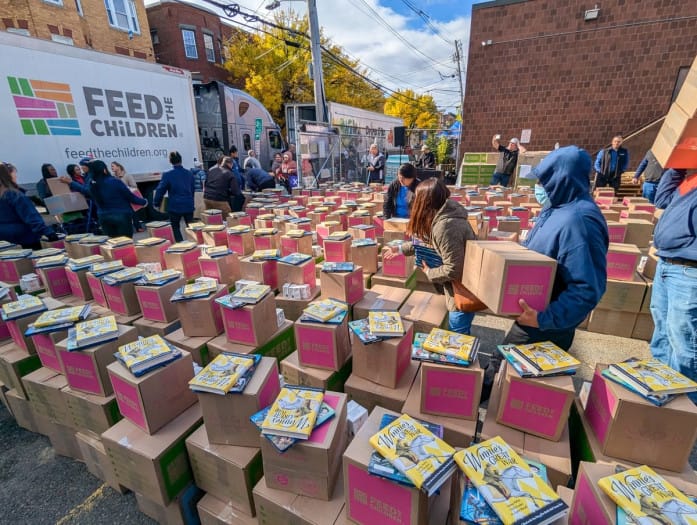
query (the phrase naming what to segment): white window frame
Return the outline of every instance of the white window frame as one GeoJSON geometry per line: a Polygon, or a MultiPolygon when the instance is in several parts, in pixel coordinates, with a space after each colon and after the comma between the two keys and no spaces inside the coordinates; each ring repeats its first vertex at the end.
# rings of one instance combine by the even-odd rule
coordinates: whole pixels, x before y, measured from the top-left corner
{"type": "Polygon", "coordinates": [[[108,22],[111,27],[126,32],[140,35],[141,31],[138,19],[136,6],[134,0],[120,0],[122,2],[125,10],[125,13],[118,13],[121,17],[125,16],[126,20],[125,24],[119,21],[114,3],[116,0],[104,0],[105,7],[107,12],[108,22]]]}
{"type": "Polygon", "coordinates": [[[207,61],[212,63],[216,63],[215,56],[215,51],[214,40],[213,35],[204,32],[203,35],[204,48],[206,56],[207,61]]]}
{"type": "Polygon", "coordinates": [[[76,8],[79,15],[79,16],[84,17],[84,14],[82,6],[81,0],[75,0],[76,8]]]}
{"type": "Polygon", "coordinates": [[[5,30],[9,33],[18,34],[25,36],[31,36],[31,32],[27,29],[21,28],[8,28],[5,30]]]}
{"type": "Polygon", "coordinates": [[[198,54],[196,40],[196,34],[195,30],[188,28],[181,28],[182,42],[183,42],[184,50],[185,57],[191,59],[198,59],[198,54]],[[191,42],[187,42],[187,35],[191,35],[192,40],[191,42]],[[189,52],[193,46],[193,55],[190,55],[189,52]]]}
{"type": "Polygon", "coordinates": [[[58,43],[66,45],[70,45],[73,46],[74,42],[72,38],[61,35],[56,34],[52,34],[51,36],[51,40],[58,43]]]}

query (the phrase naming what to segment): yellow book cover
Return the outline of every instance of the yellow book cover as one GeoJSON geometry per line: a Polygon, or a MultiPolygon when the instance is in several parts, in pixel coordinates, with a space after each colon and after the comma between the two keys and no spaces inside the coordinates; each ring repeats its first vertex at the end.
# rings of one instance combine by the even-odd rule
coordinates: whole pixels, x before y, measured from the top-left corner
{"type": "Polygon", "coordinates": [[[2,304],[2,315],[5,320],[12,319],[40,311],[46,310],[46,306],[40,298],[26,294],[17,297],[17,301],[2,304]]]}
{"type": "Polygon", "coordinates": [[[124,267],[124,268],[113,273],[111,273],[104,277],[104,281],[108,284],[114,284],[123,283],[129,281],[135,280],[141,277],[145,274],[145,270],[141,268],[135,267],[124,267]]]}
{"type": "Polygon", "coordinates": [[[205,248],[205,252],[208,257],[214,258],[223,256],[227,255],[231,252],[227,246],[216,246],[212,247],[205,248]]]}
{"type": "Polygon", "coordinates": [[[452,356],[464,361],[471,361],[473,356],[474,351],[478,345],[478,341],[476,337],[458,333],[438,328],[433,328],[423,343],[423,349],[440,354],[452,356]]]}
{"type": "Polygon", "coordinates": [[[78,347],[113,338],[118,334],[118,327],[116,321],[115,316],[108,316],[82,322],[75,325],[75,342],[78,347]]]}
{"type": "Polygon", "coordinates": [[[310,233],[303,230],[295,229],[291,230],[288,230],[286,233],[287,236],[293,238],[300,238],[310,233]]]}
{"type": "Polygon", "coordinates": [[[280,249],[263,249],[261,250],[256,250],[252,253],[251,258],[254,261],[259,261],[273,259],[280,257],[280,249]]]}
{"type": "Polygon", "coordinates": [[[3,259],[14,259],[25,258],[32,254],[32,251],[29,249],[7,249],[2,251],[0,257],[3,259]]]}
{"type": "Polygon", "coordinates": [[[254,231],[254,236],[264,236],[273,235],[277,233],[279,231],[275,228],[259,228],[254,231]]]}
{"type": "Polygon", "coordinates": [[[309,304],[303,311],[305,315],[313,319],[323,322],[327,321],[335,317],[340,313],[348,310],[348,304],[332,299],[325,299],[323,300],[315,301],[309,304]]]}
{"type": "Polygon", "coordinates": [[[206,225],[201,229],[205,232],[212,232],[221,231],[225,229],[225,225],[219,224],[221,225],[206,225]]]}
{"type": "Polygon", "coordinates": [[[188,251],[197,247],[197,243],[190,241],[181,241],[183,242],[176,243],[168,247],[166,251],[168,252],[175,253],[188,251]]]}
{"type": "Polygon", "coordinates": [[[148,273],[144,276],[144,280],[146,284],[154,283],[165,280],[173,280],[181,276],[181,272],[177,270],[171,269],[167,269],[162,271],[153,273],[148,273]]]}
{"type": "Polygon", "coordinates": [[[276,216],[272,213],[264,213],[266,214],[261,214],[256,217],[257,219],[266,220],[273,220],[275,217],[276,216]]]}
{"type": "Polygon", "coordinates": [[[37,259],[59,255],[64,253],[64,249],[58,248],[43,248],[45,249],[36,250],[32,252],[32,257],[37,259]]]}
{"type": "Polygon", "coordinates": [[[222,353],[217,356],[202,370],[192,379],[188,383],[192,390],[226,395],[237,383],[255,364],[255,360],[245,355],[226,353],[222,353]]]}
{"type": "Polygon", "coordinates": [[[154,366],[157,362],[162,360],[163,356],[168,357],[173,353],[172,349],[161,336],[156,334],[156,335],[139,339],[135,341],[119,347],[118,350],[120,360],[127,368],[133,372],[137,372],[147,366],[154,366]]]}
{"type": "Polygon", "coordinates": [[[502,438],[498,436],[457,452],[453,457],[456,463],[492,508],[504,525],[533,524],[550,523],[567,512],[568,507],[548,484],[536,473],[532,471],[530,467],[502,438]]]}
{"type": "Polygon", "coordinates": [[[123,246],[128,245],[133,243],[133,239],[129,237],[125,236],[119,236],[121,237],[110,238],[107,240],[107,244],[114,247],[123,246]]]}
{"type": "Polygon", "coordinates": [[[677,524],[686,525],[697,524],[697,505],[671,484],[656,473],[649,466],[639,466],[601,479],[597,482],[600,487],[626,514],[628,518],[627,522],[653,524],[677,524]]]}
{"type": "Polygon", "coordinates": [[[68,259],[67,255],[62,253],[57,255],[42,257],[36,260],[35,267],[40,268],[55,266],[65,265],[68,259]]]}
{"type": "Polygon", "coordinates": [[[565,371],[578,368],[581,364],[578,360],[552,342],[547,341],[530,344],[512,346],[511,351],[514,358],[522,361],[524,365],[529,365],[541,375],[565,371]]]}
{"type": "Polygon", "coordinates": [[[368,312],[369,329],[371,334],[380,337],[396,337],[404,335],[404,327],[399,312],[395,311],[376,310],[372,310],[368,312]]]}
{"type": "Polygon", "coordinates": [[[114,261],[107,261],[95,263],[91,266],[90,271],[94,273],[102,273],[110,271],[114,271],[119,269],[123,267],[123,264],[121,260],[116,260],[114,261]]]}
{"type": "Polygon", "coordinates": [[[217,282],[214,280],[207,280],[203,281],[197,281],[193,283],[187,284],[183,286],[181,294],[184,297],[190,297],[195,295],[204,294],[209,294],[217,290],[217,282]]]}
{"type": "Polygon", "coordinates": [[[308,439],[314,427],[324,396],[323,390],[306,387],[292,386],[287,386],[282,388],[262,424],[262,433],[266,434],[292,437],[303,440],[308,439]]]}
{"type": "Polygon", "coordinates": [[[271,286],[259,284],[248,284],[231,294],[232,299],[246,303],[253,304],[257,303],[271,291],[271,286]]]}
{"type": "Polygon", "coordinates": [[[189,230],[196,231],[202,230],[206,225],[202,222],[192,222],[187,227],[189,230]]]}
{"type": "Polygon", "coordinates": [[[75,267],[82,268],[92,265],[97,263],[104,262],[104,257],[101,255],[93,255],[89,256],[75,259],[71,258],[68,261],[68,265],[75,267]]]}
{"type": "Polygon", "coordinates": [[[661,394],[682,393],[691,392],[697,390],[697,383],[656,359],[646,359],[644,360],[631,360],[610,365],[610,370],[614,373],[627,381],[641,393],[645,395],[649,393],[661,394]]]}
{"type": "Polygon", "coordinates": [[[89,306],[85,305],[81,305],[79,306],[71,307],[43,312],[32,325],[36,328],[43,328],[59,324],[68,323],[68,322],[73,323],[83,320],[89,310],[89,306]]]}
{"type": "Polygon", "coordinates": [[[404,414],[372,436],[369,440],[373,448],[411,481],[415,486],[429,495],[436,491],[450,476],[455,469],[453,458],[456,450],[408,415],[404,414]]]}
{"type": "Polygon", "coordinates": [[[329,208],[325,206],[320,206],[313,209],[314,213],[325,213],[329,211],[329,208]]]}
{"type": "Polygon", "coordinates": [[[330,233],[327,237],[327,239],[332,240],[338,241],[347,239],[351,237],[351,234],[347,231],[337,231],[330,233]]]}
{"type": "Polygon", "coordinates": [[[162,238],[156,237],[150,237],[146,238],[140,239],[134,242],[138,246],[152,246],[161,244],[167,240],[162,238]]]}
{"type": "Polygon", "coordinates": [[[251,231],[251,227],[247,225],[237,225],[229,228],[228,229],[228,233],[234,234],[238,234],[250,232],[251,231]]]}

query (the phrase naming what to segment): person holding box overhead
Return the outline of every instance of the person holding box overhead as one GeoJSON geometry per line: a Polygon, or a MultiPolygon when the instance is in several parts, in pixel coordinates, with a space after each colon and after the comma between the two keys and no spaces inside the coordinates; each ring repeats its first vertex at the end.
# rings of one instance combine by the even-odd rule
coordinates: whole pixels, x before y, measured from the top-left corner
{"type": "Polygon", "coordinates": [[[495,135],[492,139],[492,147],[500,152],[499,158],[496,165],[495,171],[489,185],[499,185],[507,187],[510,181],[511,177],[515,172],[518,160],[519,153],[524,153],[528,150],[522,146],[517,138],[511,138],[506,148],[500,143],[501,135],[495,135]]]}

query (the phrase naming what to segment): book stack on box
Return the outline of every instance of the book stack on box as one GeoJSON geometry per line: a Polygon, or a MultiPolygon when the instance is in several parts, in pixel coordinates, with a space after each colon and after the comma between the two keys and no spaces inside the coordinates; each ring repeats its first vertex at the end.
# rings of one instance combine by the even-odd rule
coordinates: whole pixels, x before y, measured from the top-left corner
{"type": "Polygon", "coordinates": [[[227,217],[226,221],[228,228],[240,225],[251,226],[252,225],[251,218],[246,212],[241,211],[239,212],[230,212],[227,217]]]}
{"type": "Polygon", "coordinates": [[[320,275],[320,283],[322,298],[334,298],[352,305],[361,300],[364,294],[364,286],[363,271],[361,267],[356,265],[352,262],[326,262],[322,264],[320,275]]]}
{"type": "Polygon", "coordinates": [[[173,245],[175,241],[171,224],[169,221],[153,221],[145,224],[146,230],[149,237],[161,238],[165,239],[173,245]]]}
{"type": "Polygon", "coordinates": [[[227,247],[227,239],[226,226],[222,224],[212,224],[204,226],[202,230],[203,234],[203,243],[210,246],[223,246],[227,247]]]}
{"type": "Polygon", "coordinates": [[[102,287],[107,303],[109,309],[114,313],[120,316],[125,317],[135,316],[140,314],[141,310],[136,294],[135,283],[145,275],[145,271],[141,268],[135,267],[127,267],[110,273],[102,277],[102,287]]]}
{"type": "Polygon", "coordinates": [[[99,255],[93,255],[83,258],[69,258],[65,267],[66,274],[72,295],[84,301],[89,301],[93,299],[92,292],[87,280],[87,273],[90,269],[92,264],[104,262],[103,256],[99,255]]]}
{"type": "Polygon", "coordinates": [[[254,230],[253,239],[255,250],[280,250],[280,244],[281,234],[279,230],[272,227],[266,228],[258,228],[254,230]]]}
{"type": "Polygon", "coordinates": [[[269,326],[270,320],[275,319],[276,304],[274,295],[270,287],[264,284],[249,284],[217,299],[217,303],[221,306],[224,330],[227,342],[250,346],[250,350],[265,343],[277,332],[278,326],[269,326]]]}
{"type": "Polygon", "coordinates": [[[100,245],[100,253],[104,256],[106,260],[121,260],[125,266],[133,267],[138,263],[134,241],[129,237],[122,236],[122,237],[109,238],[104,243],[100,245]]]}
{"type": "Polygon", "coordinates": [[[285,233],[281,237],[281,252],[282,256],[286,256],[292,253],[304,253],[302,254],[312,255],[312,232],[310,231],[298,228],[294,222],[289,222],[285,233]]]}
{"type": "MultiPolygon", "coordinates": [[[[176,304],[171,302],[171,298],[177,290],[183,287],[185,282],[180,271],[169,269],[158,272],[148,273],[135,282],[135,290],[144,320],[157,324],[148,324],[151,330],[156,331],[161,335],[168,333],[176,328],[169,329],[173,323],[179,324],[176,304]]],[[[143,333],[139,331],[140,336],[155,335],[151,333],[143,333]]],[[[136,321],[135,326],[144,326],[136,321]]]]}
{"type": "Polygon", "coordinates": [[[19,284],[21,277],[26,274],[32,273],[33,269],[33,265],[32,261],[29,257],[32,250],[19,248],[8,248],[0,252],[0,280],[13,285],[19,284]]]}
{"type": "Polygon", "coordinates": [[[239,256],[244,256],[249,255],[254,252],[254,240],[251,226],[246,224],[238,224],[227,229],[227,244],[230,249],[239,256]]]}
{"type": "Polygon", "coordinates": [[[280,249],[272,248],[273,249],[255,250],[251,255],[240,260],[240,276],[244,279],[260,282],[270,286],[273,290],[277,290],[279,286],[278,279],[278,260],[281,255],[280,249]]]}
{"type": "Polygon", "coordinates": [[[378,245],[376,240],[372,238],[354,238],[351,244],[349,258],[348,260],[361,267],[364,274],[370,275],[375,274],[378,270],[378,245]]]}
{"type": "Polygon", "coordinates": [[[175,291],[169,300],[176,303],[178,315],[184,335],[191,337],[214,337],[223,332],[223,322],[221,309],[216,299],[226,294],[227,290],[226,286],[218,283],[214,278],[201,277],[192,283],[186,284],[175,291]]]}
{"type": "Polygon", "coordinates": [[[101,307],[108,308],[107,298],[103,286],[102,278],[108,274],[122,270],[124,266],[121,260],[112,261],[94,262],[90,267],[89,272],[86,273],[86,280],[95,303],[101,307]]]}
{"type": "Polygon", "coordinates": [[[163,237],[150,237],[141,239],[135,241],[136,256],[138,263],[155,263],[160,264],[163,269],[166,265],[164,255],[165,251],[174,243],[163,237]]]}
{"type": "Polygon", "coordinates": [[[200,276],[200,268],[198,262],[201,252],[198,242],[190,241],[184,241],[171,245],[166,249],[164,254],[165,264],[167,269],[173,269],[181,271],[186,279],[191,279],[200,276]]]}
{"type": "Polygon", "coordinates": [[[213,278],[222,284],[230,285],[240,278],[241,273],[238,255],[236,254],[225,245],[204,248],[202,255],[199,259],[199,264],[202,276],[213,278]]]}
{"type": "Polygon", "coordinates": [[[206,225],[219,225],[223,224],[223,218],[222,211],[217,209],[209,209],[201,212],[201,218],[202,222],[206,225]]]}
{"type": "Polygon", "coordinates": [[[90,234],[81,238],[77,241],[76,252],[72,257],[80,258],[89,256],[90,255],[101,255],[101,246],[107,242],[109,236],[101,235],[96,235],[90,234]]]}
{"type": "MultiPolygon", "coordinates": [[[[47,291],[51,297],[56,298],[73,295],[66,271],[66,265],[68,261],[68,257],[62,249],[58,254],[43,256],[35,259],[34,266],[40,277],[47,291]]],[[[55,250],[53,247],[48,250],[55,250]]]]}
{"type": "Polygon", "coordinates": [[[349,232],[337,229],[326,233],[323,237],[319,237],[319,227],[318,229],[318,241],[323,247],[325,260],[329,262],[341,262],[350,260],[350,250],[352,242],[352,237],[349,232]]]}

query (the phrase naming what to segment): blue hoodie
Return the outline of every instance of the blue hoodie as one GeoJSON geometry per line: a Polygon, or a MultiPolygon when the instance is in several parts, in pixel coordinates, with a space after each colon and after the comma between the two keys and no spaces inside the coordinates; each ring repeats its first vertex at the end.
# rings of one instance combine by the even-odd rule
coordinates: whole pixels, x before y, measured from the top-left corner
{"type": "Polygon", "coordinates": [[[589,193],[589,175],[591,168],[591,159],[587,152],[575,146],[568,146],[550,153],[533,171],[549,196],[550,206],[542,211],[525,244],[530,249],[553,258],[557,261],[557,268],[550,305],[538,315],[538,323],[541,330],[557,330],[572,329],[579,325],[597,304],[605,292],[607,277],[607,256],[609,237],[606,221],[589,193]]]}
{"type": "Polygon", "coordinates": [[[655,203],[658,208],[666,209],[655,227],[654,236],[654,244],[660,257],[674,258],[697,261],[697,190],[691,190],[680,196],[678,187],[684,180],[686,176],[686,170],[669,169],[663,174],[656,192],[655,203]]]}
{"type": "Polygon", "coordinates": [[[168,195],[167,211],[173,213],[185,214],[194,212],[194,192],[195,186],[194,177],[190,170],[185,169],[180,165],[174,165],[172,169],[163,174],[160,182],[155,191],[155,195],[153,205],[157,208],[159,208],[166,192],[168,195]]]}

